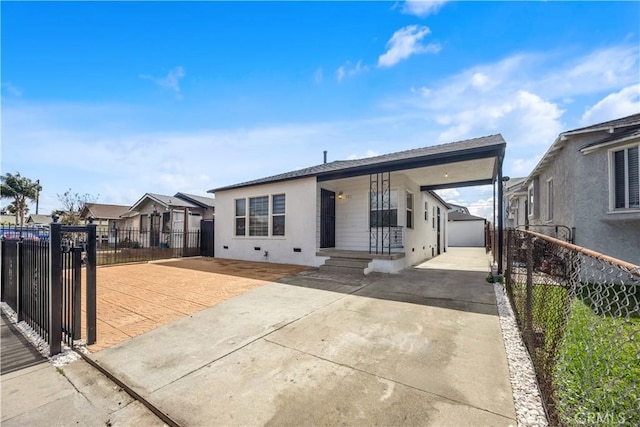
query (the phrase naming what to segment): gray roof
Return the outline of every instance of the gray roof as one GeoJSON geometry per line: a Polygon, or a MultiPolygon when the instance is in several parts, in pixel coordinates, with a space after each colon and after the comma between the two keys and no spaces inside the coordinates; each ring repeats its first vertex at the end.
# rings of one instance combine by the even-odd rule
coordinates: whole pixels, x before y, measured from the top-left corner
{"type": "Polygon", "coordinates": [[[49,224],[53,221],[51,216],[49,215],[37,214],[32,214],[27,218],[27,222],[31,221],[31,223],[38,224],[49,224]]]}
{"type": "Polygon", "coordinates": [[[614,128],[623,127],[636,124],[640,124],[640,114],[634,114],[632,115],[588,126],[567,131],[561,134],[567,134],[589,132],[601,130],[605,130],[610,128],[614,128]]]}
{"type": "Polygon", "coordinates": [[[580,148],[581,151],[587,148],[598,146],[603,144],[612,143],[624,139],[632,138],[640,135],[640,123],[621,129],[617,129],[612,133],[601,139],[588,144],[580,148]]]}
{"type": "Polygon", "coordinates": [[[368,174],[367,170],[371,167],[385,167],[405,161],[431,157],[432,158],[445,157],[450,154],[456,154],[484,148],[503,148],[507,145],[501,135],[493,135],[461,141],[414,149],[372,157],[352,160],[340,160],[267,177],[232,185],[209,190],[210,193],[244,187],[283,181],[300,178],[327,175],[334,173],[350,171],[355,172],[362,170],[362,174],[368,174]]]}
{"type": "Polygon", "coordinates": [[[174,207],[198,208],[199,206],[195,204],[175,196],[169,196],[152,193],[147,193],[133,205],[130,210],[134,210],[146,198],[150,198],[150,199],[167,207],[173,206],[174,207]]]}
{"type": "Polygon", "coordinates": [[[603,144],[607,141],[617,140],[622,138],[621,134],[628,131],[631,132],[640,125],[640,114],[635,114],[629,116],[568,131],[562,132],[549,148],[527,178],[524,184],[528,184],[533,178],[538,175],[552,162],[559,151],[563,148],[566,143],[565,141],[572,136],[587,133],[607,131],[609,133],[601,139],[594,142],[584,147],[579,148],[582,150],[591,146],[603,144]]]}
{"type": "Polygon", "coordinates": [[[451,221],[472,221],[479,220],[486,221],[486,219],[482,217],[475,216],[470,214],[466,214],[458,211],[453,211],[448,214],[448,220],[451,221]]]}
{"type": "Polygon", "coordinates": [[[186,193],[178,192],[174,196],[202,206],[203,207],[215,207],[215,200],[214,198],[196,195],[186,193]]]}
{"type": "Polygon", "coordinates": [[[81,212],[81,217],[84,218],[91,216],[97,219],[118,219],[121,215],[125,213],[129,210],[129,206],[108,204],[92,203],[86,203],[81,212]]]}

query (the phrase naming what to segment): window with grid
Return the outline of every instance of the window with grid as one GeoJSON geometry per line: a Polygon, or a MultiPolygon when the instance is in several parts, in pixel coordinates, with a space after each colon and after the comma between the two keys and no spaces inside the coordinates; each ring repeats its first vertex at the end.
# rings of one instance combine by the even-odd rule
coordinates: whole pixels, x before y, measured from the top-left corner
{"type": "Polygon", "coordinates": [[[246,236],[246,199],[235,199],[235,236],[246,236]]]}
{"type": "Polygon", "coordinates": [[[272,236],[285,236],[285,203],[286,199],[284,194],[272,195],[272,236]]]}
{"type": "Polygon", "coordinates": [[[384,196],[382,191],[370,193],[370,228],[383,227],[396,227],[398,224],[398,194],[397,190],[390,190],[389,194],[384,196]]]}
{"type": "Polygon", "coordinates": [[[640,208],[640,182],[639,147],[635,146],[616,151],[612,153],[613,200],[613,207],[616,209],[636,209],[640,208]]]}
{"type": "Polygon", "coordinates": [[[413,195],[411,192],[407,192],[406,195],[406,227],[409,228],[413,228],[413,195]]]}
{"type": "Polygon", "coordinates": [[[249,236],[268,236],[269,221],[269,197],[266,196],[249,198],[249,236]]]}

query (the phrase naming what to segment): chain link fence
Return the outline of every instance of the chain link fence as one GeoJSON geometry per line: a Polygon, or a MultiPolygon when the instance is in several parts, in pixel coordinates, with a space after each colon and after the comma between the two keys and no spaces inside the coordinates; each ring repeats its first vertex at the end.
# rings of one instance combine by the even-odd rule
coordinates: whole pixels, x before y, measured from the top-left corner
{"type": "Polygon", "coordinates": [[[522,230],[507,230],[505,276],[506,289],[525,343],[531,356],[549,420],[552,425],[570,426],[593,425],[640,425],[640,267],[534,232],[522,230]]]}

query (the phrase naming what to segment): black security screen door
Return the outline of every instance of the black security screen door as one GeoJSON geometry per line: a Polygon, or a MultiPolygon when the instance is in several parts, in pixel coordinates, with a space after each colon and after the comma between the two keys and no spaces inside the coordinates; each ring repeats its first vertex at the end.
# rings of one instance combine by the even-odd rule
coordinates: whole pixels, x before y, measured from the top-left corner
{"type": "Polygon", "coordinates": [[[320,233],[320,248],[328,248],[335,247],[335,192],[323,189],[321,189],[321,210],[320,214],[321,218],[320,233]]]}

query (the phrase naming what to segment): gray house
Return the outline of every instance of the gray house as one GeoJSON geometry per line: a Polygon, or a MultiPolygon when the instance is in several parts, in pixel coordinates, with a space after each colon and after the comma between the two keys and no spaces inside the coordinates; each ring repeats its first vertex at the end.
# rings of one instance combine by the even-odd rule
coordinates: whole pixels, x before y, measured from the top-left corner
{"type": "Polygon", "coordinates": [[[561,225],[574,229],[574,242],[579,245],[634,264],[640,264],[640,192],[639,177],[640,113],[630,116],[561,133],[519,189],[526,192],[526,213],[529,224],[537,226],[561,225]]]}

